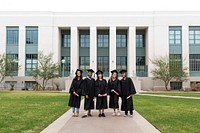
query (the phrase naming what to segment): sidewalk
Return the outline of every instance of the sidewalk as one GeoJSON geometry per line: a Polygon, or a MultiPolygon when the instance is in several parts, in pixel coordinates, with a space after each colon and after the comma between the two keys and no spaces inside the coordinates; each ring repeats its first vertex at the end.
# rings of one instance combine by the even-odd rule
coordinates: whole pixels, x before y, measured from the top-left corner
{"type": "Polygon", "coordinates": [[[166,95],[152,94],[139,94],[137,95],[149,96],[160,97],[173,98],[178,98],[191,99],[199,99],[200,101],[200,97],[196,97],[182,96],[174,96],[166,95]]]}
{"type": "Polygon", "coordinates": [[[71,110],[68,111],[42,131],[42,133],[95,133],[134,133],[161,133],[145,119],[138,113],[135,110],[134,113],[133,118],[127,117],[123,117],[124,112],[121,112],[121,116],[117,117],[112,116],[112,109],[108,109],[105,111],[106,117],[104,118],[99,118],[98,116],[98,112],[99,111],[95,110],[92,111],[93,117],[81,118],[83,114],[83,101],[82,101],[81,105],[80,115],[78,118],[74,117],[71,117],[72,113],[71,110]]]}

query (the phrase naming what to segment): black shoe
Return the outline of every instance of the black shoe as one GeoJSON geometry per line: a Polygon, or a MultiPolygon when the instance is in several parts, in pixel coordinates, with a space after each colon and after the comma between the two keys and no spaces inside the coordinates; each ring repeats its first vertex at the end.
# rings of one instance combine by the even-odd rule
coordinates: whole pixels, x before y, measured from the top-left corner
{"type": "Polygon", "coordinates": [[[101,117],[102,115],[102,117],[106,117],[104,113],[102,113],[101,117]]]}
{"type": "Polygon", "coordinates": [[[98,117],[101,117],[102,115],[103,114],[99,114],[98,117]]]}
{"type": "Polygon", "coordinates": [[[86,118],[87,116],[88,115],[84,115],[80,118],[86,118]]]}

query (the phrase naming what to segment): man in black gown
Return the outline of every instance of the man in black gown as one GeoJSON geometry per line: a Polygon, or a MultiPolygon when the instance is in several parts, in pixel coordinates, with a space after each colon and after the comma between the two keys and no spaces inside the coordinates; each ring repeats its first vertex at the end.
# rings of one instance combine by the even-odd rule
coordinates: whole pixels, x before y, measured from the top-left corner
{"type": "Polygon", "coordinates": [[[120,93],[122,98],[122,102],[121,109],[123,111],[125,111],[125,116],[124,114],[125,118],[128,114],[128,110],[130,113],[131,118],[133,115],[133,111],[134,109],[133,104],[132,95],[136,94],[136,91],[133,83],[131,79],[132,78],[127,77],[126,74],[127,71],[125,70],[121,70],[120,72],[122,76],[122,79],[120,81],[120,85],[121,85],[120,89],[120,93]]]}
{"type": "Polygon", "coordinates": [[[85,112],[84,116],[81,117],[84,118],[88,116],[92,116],[91,113],[91,109],[94,109],[94,104],[95,88],[95,80],[96,79],[92,78],[92,76],[94,72],[92,69],[88,69],[87,72],[88,70],[88,76],[84,79],[83,84],[84,85],[82,91],[82,95],[85,96],[84,103],[84,108],[85,112]]]}

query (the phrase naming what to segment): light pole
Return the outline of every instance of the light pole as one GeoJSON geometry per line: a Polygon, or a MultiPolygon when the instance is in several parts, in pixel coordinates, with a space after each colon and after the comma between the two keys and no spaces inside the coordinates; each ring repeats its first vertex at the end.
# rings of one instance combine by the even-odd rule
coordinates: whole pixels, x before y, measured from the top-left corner
{"type": "Polygon", "coordinates": [[[62,68],[62,91],[66,90],[65,89],[65,84],[64,75],[64,71],[65,59],[62,59],[61,61],[63,70],[62,68]]]}

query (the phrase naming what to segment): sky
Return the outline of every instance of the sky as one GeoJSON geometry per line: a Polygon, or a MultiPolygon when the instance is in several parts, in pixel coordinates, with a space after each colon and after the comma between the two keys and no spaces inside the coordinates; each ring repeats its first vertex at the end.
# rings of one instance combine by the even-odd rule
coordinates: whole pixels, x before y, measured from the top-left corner
{"type": "Polygon", "coordinates": [[[105,11],[200,11],[199,0],[97,0],[45,0],[0,0],[0,11],[44,11],[65,12],[86,12],[105,11]]]}

